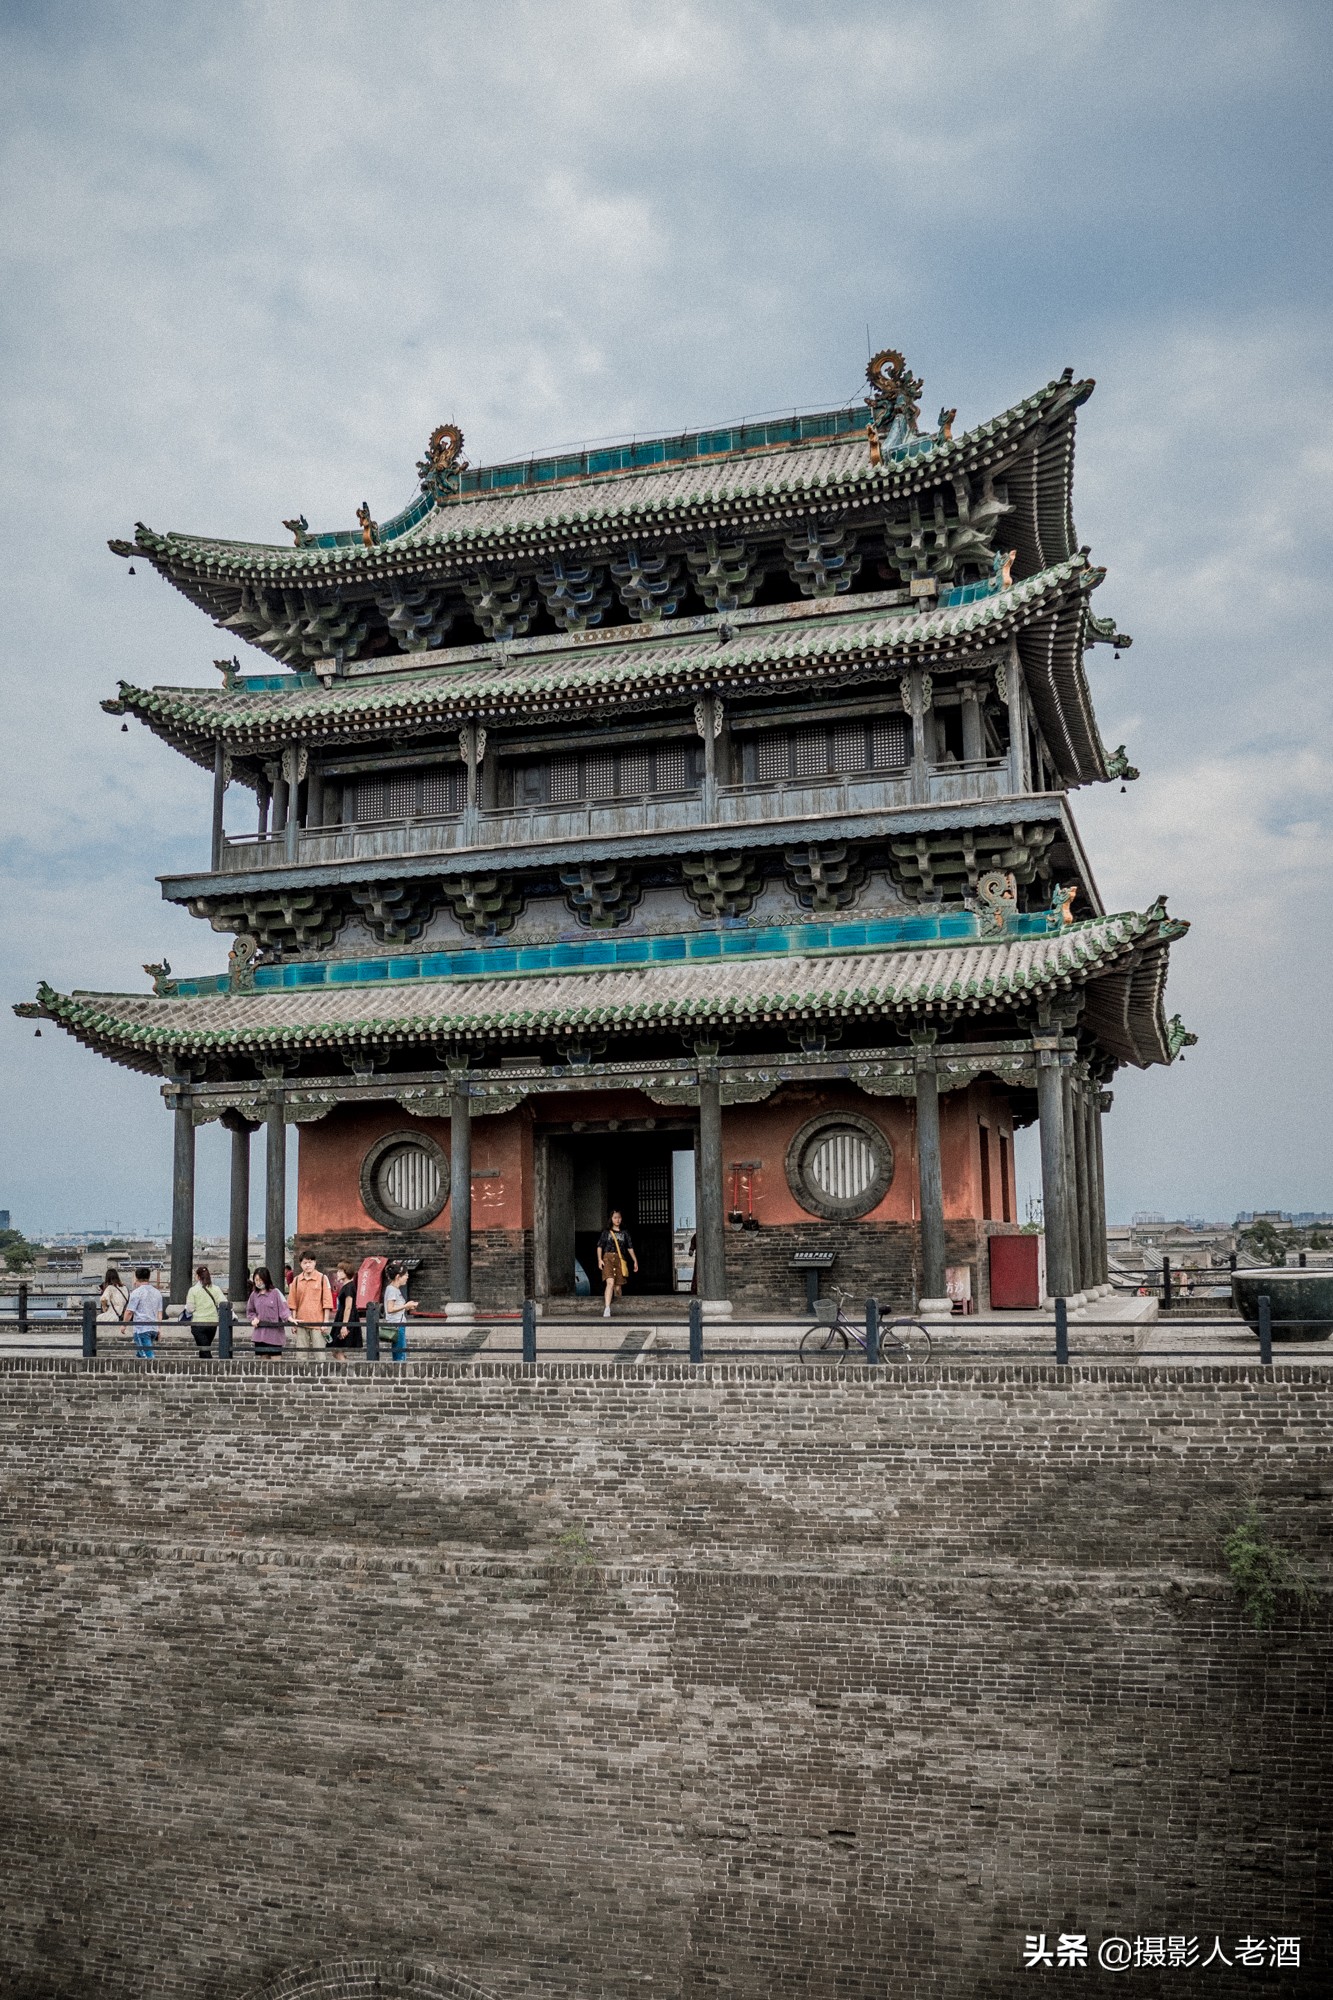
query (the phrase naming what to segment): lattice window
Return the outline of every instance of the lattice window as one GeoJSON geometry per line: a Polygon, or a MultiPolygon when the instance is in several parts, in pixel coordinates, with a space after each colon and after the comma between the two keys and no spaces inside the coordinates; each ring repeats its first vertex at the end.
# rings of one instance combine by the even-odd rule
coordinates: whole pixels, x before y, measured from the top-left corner
{"type": "Polygon", "coordinates": [[[668,1162],[647,1164],[639,1169],[637,1187],[637,1221],[641,1227],[669,1226],[671,1222],[671,1169],[668,1162]]]}
{"type": "Polygon", "coordinates": [[[617,789],[619,795],[629,797],[642,796],[658,788],[654,784],[654,759],[651,753],[645,752],[625,752],[620,755],[617,789]]]}
{"type": "Polygon", "coordinates": [[[864,724],[858,723],[851,725],[838,725],[829,732],[829,752],[827,768],[836,774],[847,774],[862,772],[867,768],[867,731],[864,724]]]}
{"type": "Polygon", "coordinates": [[[553,760],[550,766],[550,800],[552,804],[574,803],[582,797],[580,763],[578,757],[560,757],[553,760]]]}
{"type": "Polygon", "coordinates": [[[437,1201],[441,1188],[441,1175],[436,1159],[422,1147],[404,1143],[385,1155],[378,1168],[378,1192],[386,1207],[405,1217],[414,1215],[430,1207],[437,1201]]]}
{"type": "Polygon", "coordinates": [[[617,795],[617,759],[613,753],[601,752],[588,755],[584,761],[584,794],[590,801],[599,802],[613,800],[617,795]]]}
{"type": "Polygon", "coordinates": [[[813,1182],[826,1197],[840,1203],[857,1201],[865,1192],[874,1177],[876,1162],[872,1147],[862,1134],[850,1131],[836,1131],[821,1139],[807,1156],[806,1169],[813,1182]]]}
{"type": "Polygon", "coordinates": [[[581,756],[559,756],[547,762],[520,765],[514,770],[511,794],[516,805],[564,804],[641,798],[657,793],[690,790],[696,782],[695,752],[689,744],[669,744],[646,749],[590,751],[581,756]]]}
{"type": "Polygon", "coordinates": [[[667,745],[658,747],[654,755],[655,773],[653,789],[659,792],[685,791],[691,787],[693,778],[691,749],[685,745],[667,745]]]}
{"type": "Polygon", "coordinates": [[[791,775],[796,778],[825,776],[829,770],[827,733],[821,729],[796,731],[791,738],[791,775]]]}
{"type": "Polygon", "coordinates": [[[463,803],[464,774],[461,766],[440,765],[417,771],[388,773],[358,780],[353,791],[355,820],[360,824],[419,817],[437,817],[461,811],[463,803]]]}
{"type": "Polygon", "coordinates": [[[794,1136],[786,1160],[788,1186],[803,1209],[829,1219],[853,1219],[868,1213],[882,1200],[892,1182],[894,1167],[892,1148],[885,1134],[874,1122],[856,1113],[815,1117],[794,1136]]]}
{"type": "Polygon", "coordinates": [[[756,772],[758,783],[782,782],[789,774],[790,746],[785,734],[766,731],[759,737],[756,748],[756,772]]]}
{"type": "Polygon", "coordinates": [[[871,748],[870,755],[870,767],[877,770],[902,768],[911,762],[912,732],[910,720],[905,715],[880,718],[870,725],[871,748]]]}

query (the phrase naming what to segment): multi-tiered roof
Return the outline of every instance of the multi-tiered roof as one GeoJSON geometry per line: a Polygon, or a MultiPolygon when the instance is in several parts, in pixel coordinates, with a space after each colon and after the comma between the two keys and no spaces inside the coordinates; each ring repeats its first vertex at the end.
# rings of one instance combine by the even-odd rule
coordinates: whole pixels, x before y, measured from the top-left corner
{"type": "Polygon", "coordinates": [[[282,846],[230,847],[208,872],[167,880],[164,893],[260,944],[220,978],[170,981],[153,998],[41,994],[40,1009],[104,1052],[138,1068],[251,1071],[276,1055],[316,1068],[335,1051],[375,1049],[390,1065],[429,1044],[541,1051],[599,1029],[638,1040],[816,1024],[866,1040],[975,1014],[1004,1027],[1078,988],[1101,1064],[1170,1061],[1183,1034],[1161,1011],[1167,945],[1185,929],[1158,906],[1145,915],[1105,917],[1064,797],[1073,787],[1133,773],[1099,738],[1083,660],[1091,644],[1130,642],[1090,606],[1103,574],[1078,544],[1070,507],[1076,414],[1094,386],[1067,373],[996,419],[954,438],[950,411],[931,434],[917,428],[919,385],[896,354],[872,362],[866,406],[477,469],[468,468],[455,426],[432,436],[414,500],[390,521],[319,533],[297,517],[290,548],[137,530],[116,552],[146,559],[222,627],[275,662],[259,673],[223,661],[219,688],[122,686],[108,709],[136,717],[183,754],[265,797],[280,783],[307,815],[282,846]],[[703,792],[572,814],[487,811],[477,785],[480,762],[593,738],[614,747],[678,731],[705,742],[703,792]],[[714,739],[812,716],[832,728],[892,714],[916,731],[913,767],[773,793],[715,769],[714,739]],[[321,819],[310,784],[387,756],[462,760],[469,777],[448,826],[361,829],[321,819]],[[564,896],[575,931],[502,940],[528,906],[564,896]],[[628,923],[647,884],[678,884],[684,923],[628,923]],[[854,912],[863,883],[878,867],[909,910],[854,912]],[[782,874],[799,906],[796,923],[754,909],[764,883],[782,874]],[[923,754],[923,717],[932,706],[964,733],[923,754]],[[350,955],[338,942],[349,921],[366,925],[386,956],[350,955]],[[420,940],[439,911],[453,912],[459,937],[420,940]]]}

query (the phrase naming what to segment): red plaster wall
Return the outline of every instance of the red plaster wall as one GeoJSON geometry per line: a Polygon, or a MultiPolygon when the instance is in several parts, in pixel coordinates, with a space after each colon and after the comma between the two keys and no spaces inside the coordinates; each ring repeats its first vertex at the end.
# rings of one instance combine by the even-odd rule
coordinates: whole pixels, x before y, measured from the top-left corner
{"type": "MultiPolygon", "coordinates": [[[[788,1225],[812,1220],[788,1190],[785,1168],[786,1151],[797,1130],[816,1113],[842,1109],[870,1118],[884,1131],[894,1149],[895,1173],[890,1189],[867,1221],[913,1223],[918,1216],[915,1109],[911,1098],[874,1098],[849,1087],[825,1092],[787,1088],[761,1104],[726,1107],[723,1114],[724,1202],[752,1208],[761,1222],[788,1225]],[[733,1174],[733,1163],[760,1162],[733,1174]]],[[[673,1115],[635,1091],[597,1093],[575,1092],[543,1098],[538,1106],[473,1121],[473,1211],[475,1228],[530,1229],[533,1225],[532,1129],[535,1118],[548,1125],[669,1118],[673,1115]]],[[[393,1103],[366,1107],[336,1107],[323,1121],[299,1126],[298,1235],[378,1229],[359,1201],[359,1174],[364,1154],[375,1141],[391,1131],[419,1131],[435,1139],[447,1155],[451,1146],[448,1119],[416,1119],[393,1103]]],[[[1013,1170],[1012,1123],[1005,1093],[983,1080],[940,1098],[945,1218],[982,1220],[980,1165],[981,1119],[988,1121],[992,1151],[992,1204],[1000,1216],[998,1131],[1009,1134],[1011,1183],[1013,1170]]],[[[450,1204],[426,1232],[448,1233],[450,1204]]]]}
{"type": "MultiPolygon", "coordinates": [[[[300,1126],[297,1211],[297,1235],[380,1228],[362,1207],[359,1190],[361,1162],[372,1143],[389,1132],[419,1133],[431,1137],[449,1154],[450,1132],[448,1119],[412,1117],[395,1104],[337,1108],[321,1121],[300,1126]]],[[[474,1119],[472,1137],[474,1229],[532,1227],[531,1116],[521,1109],[503,1115],[474,1119]]],[[[424,1232],[448,1234],[451,1202],[424,1232]]]]}
{"type": "MultiPolygon", "coordinates": [[[[759,1105],[728,1107],[722,1115],[726,1206],[731,1207],[735,1182],[741,1209],[747,1208],[747,1182],[756,1218],[771,1224],[788,1224],[811,1219],[790,1193],[785,1172],[786,1151],[794,1135],[809,1118],[826,1111],[849,1110],[871,1119],[884,1131],[894,1149],[895,1177],[883,1201],[865,1219],[914,1223],[918,1215],[915,1107],[912,1098],[874,1098],[850,1088],[818,1094],[807,1090],[783,1091],[759,1105]],[[760,1161],[753,1169],[740,1163],[760,1161]]],[[[980,1163],[981,1119],[989,1122],[992,1151],[992,1205],[999,1209],[999,1158],[995,1135],[1002,1129],[1010,1136],[1012,1175],[1012,1122],[1005,1094],[983,1080],[962,1091],[944,1093],[940,1100],[944,1209],[947,1220],[983,1220],[980,1163]]]]}

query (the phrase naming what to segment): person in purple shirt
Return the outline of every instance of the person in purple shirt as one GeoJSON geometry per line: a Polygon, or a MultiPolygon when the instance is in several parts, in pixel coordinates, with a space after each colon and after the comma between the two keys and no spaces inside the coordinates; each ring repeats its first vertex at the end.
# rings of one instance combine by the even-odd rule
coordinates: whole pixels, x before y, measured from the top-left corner
{"type": "Polygon", "coordinates": [[[155,1341],[163,1314],[164,1302],[162,1292],[151,1283],[151,1270],[147,1267],[138,1267],[135,1273],[136,1282],[125,1306],[122,1318],[132,1326],[135,1352],[140,1358],[153,1359],[155,1355],[155,1341]]]}
{"type": "Polygon", "coordinates": [[[271,1358],[281,1355],[286,1343],[286,1326],[292,1316],[288,1301],[282,1290],[274,1284],[267,1267],[258,1267],[253,1274],[251,1292],[247,1301],[246,1314],[252,1330],[255,1357],[271,1358]]]}

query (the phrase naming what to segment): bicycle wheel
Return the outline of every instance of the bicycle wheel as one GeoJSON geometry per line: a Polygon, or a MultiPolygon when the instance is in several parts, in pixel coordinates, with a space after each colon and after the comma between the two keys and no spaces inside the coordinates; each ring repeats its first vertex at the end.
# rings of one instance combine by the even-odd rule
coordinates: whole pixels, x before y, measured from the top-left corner
{"type": "Polygon", "coordinates": [[[836,1324],[816,1323],[804,1333],[799,1344],[799,1355],[802,1362],[838,1365],[845,1358],[849,1345],[847,1332],[836,1324]]]}
{"type": "Polygon", "coordinates": [[[880,1349],[882,1358],[924,1364],[930,1358],[932,1343],[928,1329],[920,1322],[899,1320],[880,1327],[880,1349]]]}

